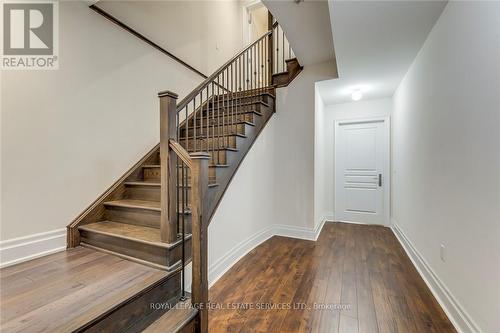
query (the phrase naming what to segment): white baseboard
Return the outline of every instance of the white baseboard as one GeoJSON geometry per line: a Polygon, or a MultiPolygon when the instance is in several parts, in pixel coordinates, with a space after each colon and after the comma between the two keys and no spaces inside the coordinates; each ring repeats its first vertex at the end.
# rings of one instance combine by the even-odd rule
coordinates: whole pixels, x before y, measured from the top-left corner
{"type": "Polygon", "coordinates": [[[316,241],[320,234],[323,227],[326,222],[333,222],[333,220],[330,220],[329,217],[323,217],[313,230],[312,228],[294,226],[278,224],[273,225],[273,235],[280,236],[295,238],[300,239],[316,241]]]}
{"type": "Polygon", "coordinates": [[[226,272],[238,261],[249,252],[256,247],[274,235],[273,230],[273,226],[269,226],[244,240],[231,249],[223,256],[210,265],[208,269],[208,274],[209,288],[226,272]]]}
{"type": "Polygon", "coordinates": [[[253,249],[268,239],[274,236],[281,236],[316,241],[326,221],[327,222],[332,222],[326,216],[314,229],[310,228],[276,224],[270,226],[258,232],[244,240],[230,250],[209,267],[208,276],[209,286],[211,286],[238,261],[253,249]]]}
{"type": "Polygon", "coordinates": [[[62,251],[66,249],[66,228],[55,230],[27,236],[3,241],[0,242],[0,268],[9,266],[57,252],[62,251]]]}
{"type": "Polygon", "coordinates": [[[458,332],[467,333],[482,333],[480,329],[470,316],[460,304],[446,286],[428,264],[399,226],[397,222],[393,218],[391,221],[391,228],[404,249],[419,273],[439,303],[458,332]]]}

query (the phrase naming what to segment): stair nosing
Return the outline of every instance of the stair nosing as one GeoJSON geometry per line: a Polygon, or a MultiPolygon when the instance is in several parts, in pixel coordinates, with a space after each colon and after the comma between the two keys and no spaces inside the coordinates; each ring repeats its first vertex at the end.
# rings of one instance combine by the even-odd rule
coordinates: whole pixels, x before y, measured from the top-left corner
{"type": "MultiPolygon", "coordinates": [[[[208,186],[209,188],[216,187],[220,185],[219,183],[209,183],[208,186]]],[[[180,185],[177,187],[183,188],[186,186],[180,185]]],[[[189,188],[192,187],[190,186],[192,185],[189,185],[185,187],[189,188]]]]}
{"type": "MultiPolygon", "coordinates": [[[[234,136],[236,137],[247,138],[247,136],[243,134],[238,133],[234,133],[232,134],[228,134],[220,136],[214,136],[217,137],[229,137],[234,136]]],[[[195,138],[198,139],[207,139],[206,135],[199,135],[195,138]]],[[[181,136],[178,140],[179,142],[185,140],[186,138],[185,136],[181,136]]],[[[187,138],[190,140],[194,140],[194,136],[188,136],[187,138]]],[[[208,139],[210,139],[215,138],[212,136],[208,137],[208,139]]]]}
{"type": "MultiPolygon", "coordinates": [[[[218,148],[210,149],[206,151],[201,151],[204,152],[209,153],[213,151],[222,151],[226,150],[227,151],[231,151],[238,152],[239,150],[240,149],[229,147],[220,147],[218,148]]],[[[189,150],[187,151],[191,153],[195,151],[192,150],[189,150]]]]}
{"type": "MultiPolygon", "coordinates": [[[[138,205],[124,204],[115,203],[121,200],[115,200],[113,201],[109,201],[102,203],[105,205],[103,206],[119,207],[123,208],[136,209],[147,210],[152,211],[161,212],[161,208],[142,206],[138,205]]],[[[154,202],[156,201],[152,201],[150,202],[154,202]]]]}
{"type": "MultiPolygon", "coordinates": [[[[249,114],[256,114],[260,116],[263,116],[263,113],[260,111],[253,109],[249,110],[241,110],[244,112],[237,112],[236,114],[230,115],[231,114],[227,115],[226,113],[225,117],[237,116],[249,114]]],[[[199,116],[195,119],[205,118],[207,117],[199,116]]],[[[217,117],[223,117],[221,115],[217,115],[217,117]]],[[[211,117],[211,119],[215,119],[216,117],[214,116],[215,117],[211,117]]],[[[220,108],[217,108],[213,110],[216,110],[220,108]]],[[[190,118],[191,120],[195,118],[190,118]]]]}
{"type": "MultiPolygon", "coordinates": [[[[265,92],[258,92],[257,94],[248,96],[243,96],[239,98],[247,98],[258,97],[267,95],[273,98],[275,98],[275,96],[269,92],[267,91],[263,91],[265,92]]],[[[239,97],[231,97],[233,98],[229,98],[229,100],[233,99],[237,99],[239,97]]],[[[221,98],[219,97],[218,97],[216,98],[221,98]]],[[[224,95],[223,93],[222,95],[224,95]]]]}
{"type": "MultiPolygon", "coordinates": [[[[108,232],[100,230],[96,230],[91,228],[85,227],[87,225],[83,225],[77,228],[84,231],[91,232],[104,235],[128,240],[144,244],[169,249],[176,247],[176,246],[183,241],[180,239],[172,243],[155,242],[149,241],[143,239],[135,238],[116,233],[108,232]]],[[[185,240],[189,240],[192,235],[190,234],[186,234],[185,240]]],[[[94,222],[97,223],[106,223],[106,221],[94,222]]],[[[146,227],[142,227],[145,228],[155,229],[157,228],[146,227]]],[[[161,229],[157,229],[159,233],[161,229]]],[[[114,223],[120,223],[119,221],[114,223]]],[[[109,222],[114,222],[113,220],[109,222]]]]}
{"type": "MultiPolygon", "coordinates": [[[[185,328],[196,316],[200,311],[195,307],[190,307],[185,309],[185,313],[181,320],[177,321],[176,325],[172,327],[168,326],[166,327],[162,326],[162,328],[169,329],[169,332],[176,333],[181,332],[181,330],[185,328]]],[[[151,323],[149,326],[145,327],[143,332],[156,332],[158,327],[154,327],[157,322],[164,324],[164,320],[160,320],[165,318],[171,316],[174,311],[183,311],[174,308],[168,311],[151,323]],[[153,327],[154,331],[150,328],[153,327]]],[[[190,297],[185,300],[185,304],[191,304],[192,298],[190,297]]]]}
{"type": "Polygon", "coordinates": [[[168,266],[158,264],[127,255],[114,251],[103,248],[81,241],[80,245],[94,250],[99,251],[117,256],[121,258],[151,267],[165,271],[173,274],[178,269],[178,266],[181,266],[180,261],[178,261],[172,265],[168,266]]]}
{"type": "MultiPolygon", "coordinates": [[[[226,126],[230,126],[234,125],[245,124],[251,126],[256,126],[255,123],[247,121],[239,121],[232,124],[224,124],[226,126]]],[[[205,125],[198,125],[198,124],[195,126],[188,126],[188,129],[198,128],[201,127],[205,128],[207,126],[205,125]]],[[[213,125],[209,125],[209,127],[217,127],[222,127],[223,124],[218,124],[215,126],[215,124],[213,125]]],[[[185,130],[185,126],[183,124],[180,129],[183,130],[185,130]]],[[[221,136],[222,138],[222,135],[221,136]]]]}
{"type": "Polygon", "coordinates": [[[123,183],[128,186],[141,186],[156,187],[160,187],[162,183],[158,182],[154,182],[140,181],[128,181],[123,183]]]}
{"type": "MultiPolygon", "coordinates": [[[[263,101],[259,100],[260,101],[248,102],[237,105],[233,105],[236,107],[246,106],[251,105],[258,104],[262,104],[267,107],[271,106],[267,103],[263,101]]],[[[209,106],[209,110],[213,109],[217,109],[220,108],[220,105],[216,107],[211,106],[210,108],[209,106]]],[[[249,97],[244,97],[247,98],[251,98],[256,96],[247,96],[249,97]]]]}

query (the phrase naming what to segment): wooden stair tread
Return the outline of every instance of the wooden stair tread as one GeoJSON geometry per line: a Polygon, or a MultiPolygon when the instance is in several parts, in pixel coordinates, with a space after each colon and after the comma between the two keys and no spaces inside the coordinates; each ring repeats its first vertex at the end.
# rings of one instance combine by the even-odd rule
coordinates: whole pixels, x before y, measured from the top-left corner
{"type": "Polygon", "coordinates": [[[132,208],[148,210],[156,211],[160,212],[161,211],[160,202],[158,201],[135,200],[132,199],[120,199],[122,200],[117,200],[105,202],[104,205],[106,206],[119,207],[128,208],[132,208]]]}
{"type": "MultiPolygon", "coordinates": [[[[210,184],[209,182],[208,187],[211,188],[219,186],[219,184],[215,182],[211,183],[210,184]]],[[[186,186],[183,185],[182,184],[178,186],[178,187],[182,188],[186,186]]],[[[185,187],[190,188],[192,186],[189,184],[185,187]]]]}
{"type": "MultiPolygon", "coordinates": [[[[224,124],[225,127],[227,127],[240,124],[245,124],[251,126],[255,126],[255,123],[247,121],[235,121],[234,123],[230,124],[224,124]]],[[[189,127],[189,129],[204,127],[206,127],[206,125],[205,123],[202,127],[200,124],[196,124],[196,126],[191,125],[187,126],[189,127]]],[[[210,124],[209,127],[223,127],[223,125],[222,123],[219,123],[215,124],[210,124]]],[[[181,125],[180,126],[180,130],[185,130],[185,125],[183,124],[181,125]]],[[[221,135],[220,135],[221,137],[223,136],[221,135]]],[[[182,134],[181,137],[182,139],[182,134]]]]}
{"type": "Polygon", "coordinates": [[[267,91],[255,91],[250,93],[242,92],[234,92],[229,94],[231,95],[225,94],[220,94],[214,97],[214,100],[220,99],[224,98],[225,100],[227,99],[231,100],[241,98],[239,99],[248,98],[266,96],[266,95],[272,98],[275,98],[275,95],[267,91]]]}
{"type": "MultiPolygon", "coordinates": [[[[263,113],[255,108],[251,108],[238,111],[234,111],[234,114],[228,113],[222,114],[224,113],[219,112],[219,114],[215,114],[219,108],[214,108],[216,109],[209,109],[209,119],[211,120],[213,119],[225,117],[225,118],[235,116],[240,116],[250,114],[255,114],[261,116],[263,115],[263,113]],[[212,117],[212,110],[214,114],[212,117]]],[[[206,118],[206,115],[202,115],[201,111],[200,113],[197,113],[197,121],[201,118],[206,118]]],[[[231,110],[230,106],[225,108],[231,110]]],[[[204,110],[203,113],[206,113],[206,110],[204,110]]],[[[193,119],[195,118],[190,118],[193,119]]]]}
{"type": "Polygon", "coordinates": [[[161,243],[160,236],[160,230],[156,228],[123,223],[110,221],[102,221],[98,222],[89,224],[79,227],[80,230],[83,230],[105,234],[127,239],[136,240],[152,244],[161,243]]]}
{"type": "MultiPolygon", "coordinates": [[[[237,148],[227,147],[218,147],[214,148],[210,148],[208,151],[204,151],[205,153],[209,153],[213,151],[232,151],[237,152],[238,150],[237,148]]],[[[189,149],[188,152],[194,151],[194,149],[189,149]]]]}
{"type": "Polygon", "coordinates": [[[187,300],[177,303],[174,308],[171,309],[160,317],[150,325],[141,332],[146,333],[171,332],[173,333],[178,332],[184,327],[196,316],[198,312],[195,308],[191,306],[191,299],[188,298],[187,300]]]}
{"type": "MultiPolygon", "coordinates": [[[[160,202],[156,201],[137,200],[129,199],[123,199],[121,200],[110,201],[104,203],[105,206],[118,207],[136,209],[141,209],[154,211],[161,212],[160,202]]],[[[190,208],[188,206],[185,210],[185,214],[187,215],[191,214],[190,208]]],[[[218,184],[213,185],[218,187],[218,184]]]]}
{"type": "MultiPolygon", "coordinates": [[[[156,269],[119,258],[115,256],[81,247],[71,249],[27,262],[22,264],[24,268],[16,273],[20,280],[35,267],[42,263],[40,267],[50,265],[51,269],[37,274],[36,290],[33,283],[27,284],[23,293],[29,292],[29,297],[18,297],[22,293],[18,285],[2,283],[2,303],[9,305],[2,309],[2,331],[28,332],[72,332],[77,331],[90,322],[118,308],[172,274],[168,272],[156,269]],[[10,298],[4,295],[10,292],[9,287],[15,291],[10,298]]],[[[2,269],[2,274],[9,269],[17,269],[16,265],[2,269]]]]}
{"type": "MultiPolygon", "coordinates": [[[[159,247],[169,248],[177,244],[179,241],[172,243],[166,243],[161,241],[160,236],[160,229],[149,227],[130,224],[111,221],[102,221],[78,227],[82,230],[88,231],[135,241],[159,247]]],[[[191,234],[186,235],[186,239],[190,239],[191,234]]]]}
{"type": "MultiPolygon", "coordinates": [[[[246,135],[238,133],[229,133],[231,134],[210,136],[209,135],[208,139],[216,138],[229,137],[237,137],[246,138],[246,135]]],[[[196,136],[196,139],[207,139],[207,136],[203,134],[201,134],[196,136]]],[[[178,138],[179,142],[186,139],[186,136],[182,136],[178,138]]],[[[194,140],[194,136],[192,135],[187,137],[189,141],[190,140],[194,140]]],[[[210,124],[209,127],[211,126],[210,124]]]]}
{"type": "Polygon", "coordinates": [[[276,76],[287,75],[289,74],[289,71],[282,71],[284,72],[280,72],[272,74],[272,76],[276,76]]]}
{"type": "MultiPolygon", "coordinates": [[[[125,185],[130,186],[144,186],[159,187],[162,185],[158,182],[142,181],[131,181],[129,182],[125,182],[125,185]]],[[[215,187],[219,185],[217,182],[213,182],[213,178],[209,178],[210,183],[209,181],[208,187],[215,187]]],[[[183,187],[182,184],[181,187],[183,187]]]]}
{"type": "MultiPolygon", "coordinates": [[[[237,105],[233,105],[239,107],[249,106],[257,104],[261,104],[267,107],[271,106],[267,103],[261,100],[257,100],[255,101],[250,101],[248,102],[246,101],[242,103],[238,103],[237,105]]],[[[209,107],[209,110],[220,109],[218,108],[223,108],[225,107],[220,104],[222,104],[222,100],[220,100],[217,106],[213,105],[209,107]]],[[[256,96],[248,96],[247,98],[258,97],[256,96]]],[[[230,107],[230,105],[227,106],[230,107]]]]}
{"type": "MultiPolygon", "coordinates": [[[[209,164],[209,168],[222,168],[230,166],[227,164],[209,164]]],[[[159,168],[162,166],[158,164],[159,165],[144,165],[141,167],[146,168],[159,168]]],[[[180,167],[179,164],[178,167],[180,167]]]]}
{"type": "Polygon", "coordinates": [[[130,181],[123,183],[128,186],[145,186],[158,187],[162,186],[160,182],[146,181],[130,181]]]}

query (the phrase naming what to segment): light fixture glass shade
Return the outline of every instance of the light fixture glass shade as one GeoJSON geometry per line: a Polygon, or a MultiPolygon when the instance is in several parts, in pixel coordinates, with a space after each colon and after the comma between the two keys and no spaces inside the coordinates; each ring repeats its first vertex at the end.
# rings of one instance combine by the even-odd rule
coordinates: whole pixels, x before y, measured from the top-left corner
{"type": "Polygon", "coordinates": [[[362,97],[362,92],[360,90],[357,90],[353,91],[351,96],[353,101],[359,101],[362,97]]]}

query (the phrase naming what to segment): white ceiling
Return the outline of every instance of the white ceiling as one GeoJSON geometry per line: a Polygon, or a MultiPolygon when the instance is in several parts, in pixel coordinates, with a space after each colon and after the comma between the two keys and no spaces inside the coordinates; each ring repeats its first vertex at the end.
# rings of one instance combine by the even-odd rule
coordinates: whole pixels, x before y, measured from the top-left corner
{"type": "Polygon", "coordinates": [[[363,99],[370,99],[388,97],[392,96],[395,90],[411,64],[437,19],[446,5],[446,1],[333,1],[328,1],[339,78],[320,82],[318,84],[320,94],[326,104],[333,104],[351,102],[351,90],[360,87],[363,92],[363,99]]]}
{"type": "Polygon", "coordinates": [[[306,66],[318,63],[334,60],[335,55],[331,30],[329,29],[330,25],[330,17],[328,11],[328,2],[324,0],[320,1],[308,0],[298,3],[292,0],[285,1],[281,0],[261,0],[264,4],[275,17],[282,27],[301,65],[306,66]]]}

